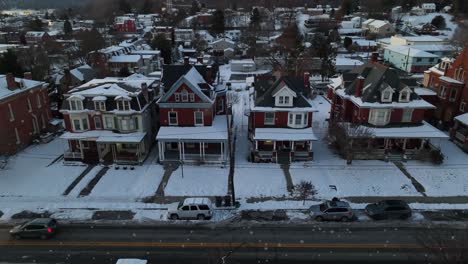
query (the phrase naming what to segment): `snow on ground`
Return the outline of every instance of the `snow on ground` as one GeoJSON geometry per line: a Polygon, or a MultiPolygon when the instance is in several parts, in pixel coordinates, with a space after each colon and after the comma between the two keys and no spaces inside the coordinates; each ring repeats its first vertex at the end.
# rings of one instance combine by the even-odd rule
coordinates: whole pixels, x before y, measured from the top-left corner
{"type": "Polygon", "coordinates": [[[181,167],[173,172],[165,189],[165,196],[222,196],[227,195],[229,169],[228,167],[194,166],[183,165],[183,175],[181,167]]]}
{"type": "Polygon", "coordinates": [[[84,166],[64,166],[61,161],[51,165],[50,164],[64,152],[64,148],[63,141],[56,139],[47,144],[34,145],[28,148],[16,155],[10,158],[6,167],[0,171],[0,196],[54,196],[61,195],[65,190],[86,167],[84,166]]]}
{"type": "Polygon", "coordinates": [[[335,197],[370,196],[418,196],[420,195],[415,189],[408,178],[402,173],[391,163],[387,163],[376,161],[369,161],[365,162],[354,162],[354,165],[349,166],[329,166],[295,167],[291,168],[290,171],[294,184],[298,184],[302,181],[310,181],[315,187],[317,191],[316,197],[329,199],[335,197]]]}
{"type": "Polygon", "coordinates": [[[286,182],[284,174],[281,168],[275,164],[256,164],[247,167],[246,165],[236,167],[234,180],[235,184],[236,197],[242,198],[257,197],[278,197],[289,196],[286,186],[286,182]]]}
{"type": "Polygon", "coordinates": [[[70,197],[78,197],[80,193],[99,172],[102,168],[101,166],[96,166],[82,178],[76,186],[72,189],[68,195],[70,197]]]}
{"type": "Polygon", "coordinates": [[[408,172],[425,187],[426,194],[430,196],[463,196],[468,195],[468,155],[461,150],[458,146],[446,139],[441,140],[434,140],[433,144],[440,147],[445,156],[444,164],[437,166],[430,163],[426,163],[417,161],[408,161],[405,165],[408,172]]]}
{"type": "Polygon", "coordinates": [[[401,20],[402,20],[403,23],[408,24],[414,27],[415,26],[424,24],[429,23],[433,20],[433,18],[440,15],[444,17],[446,24],[446,30],[437,30],[442,33],[441,34],[446,36],[447,37],[451,39],[456,30],[457,30],[458,26],[455,21],[453,21],[454,17],[450,14],[442,13],[432,13],[420,16],[408,15],[403,16],[401,20]]]}
{"type": "Polygon", "coordinates": [[[140,166],[135,166],[133,170],[123,170],[121,166],[119,170],[116,170],[115,167],[111,167],[94,188],[89,196],[94,197],[121,197],[142,198],[154,195],[156,192],[164,174],[163,166],[151,164],[152,165],[140,166]]]}

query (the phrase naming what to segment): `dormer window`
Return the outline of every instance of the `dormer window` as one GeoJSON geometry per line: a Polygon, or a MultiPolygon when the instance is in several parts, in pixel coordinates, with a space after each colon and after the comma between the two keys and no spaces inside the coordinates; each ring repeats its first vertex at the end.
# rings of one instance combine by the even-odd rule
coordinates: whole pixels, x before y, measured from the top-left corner
{"type": "Polygon", "coordinates": [[[410,100],[410,91],[408,89],[404,89],[400,92],[399,97],[399,102],[409,102],[410,100]]]}
{"type": "Polygon", "coordinates": [[[293,105],[293,98],[297,96],[297,94],[286,85],[284,84],[280,89],[276,89],[275,88],[276,92],[274,92],[272,96],[275,98],[275,106],[286,107],[292,107],[293,105]]]}
{"type": "Polygon", "coordinates": [[[385,89],[384,89],[381,96],[381,101],[384,102],[392,102],[392,100],[393,90],[389,87],[385,89]]]}
{"type": "Polygon", "coordinates": [[[80,96],[72,96],[68,98],[70,110],[75,111],[79,111],[83,110],[83,103],[84,97],[80,96]]]}
{"type": "Polygon", "coordinates": [[[281,105],[289,105],[290,103],[290,96],[279,96],[278,104],[281,105]]]}
{"type": "Polygon", "coordinates": [[[117,108],[120,111],[127,111],[131,110],[130,106],[130,102],[131,98],[124,96],[118,96],[117,98],[116,96],[117,108]]]}

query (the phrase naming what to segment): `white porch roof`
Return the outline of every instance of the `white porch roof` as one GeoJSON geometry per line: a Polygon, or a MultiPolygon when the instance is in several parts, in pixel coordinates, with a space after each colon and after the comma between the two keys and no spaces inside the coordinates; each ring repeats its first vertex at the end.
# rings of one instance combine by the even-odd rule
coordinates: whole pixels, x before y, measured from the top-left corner
{"type": "Polygon", "coordinates": [[[145,137],[146,133],[139,132],[123,134],[105,130],[93,130],[95,131],[90,131],[79,133],[74,133],[68,132],[64,134],[60,137],[61,139],[72,140],[83,140],[85,139],[94,140],[99,143],[140,143],[145,137]]]}
{"type": "Polygon", "coordinates": [[[468,125],[468,113],[466,113],[455,117],[455,119],[462,123],[463,124],[468,125]]]}
{"type": "Polygon", "coordinates": [[[311,128],[300,129],[278,128],[256,128],[255,131],[254,140],[263,140],[286,141],[314,141],[318,140],[318,139],[311,128]]]}
{"type": "Polygon", "coordinates": [[[446,138],[450,137],[443,132],[424,121],[421,126],[398,127],[382,128],[369,128],[369,132],[373,133],[375,138],[421,138],[425,139],[430,138],[446,138]]]}
{"type": "Polygon", "coordinates": [[[166,141],[173,140],[177,141],[184,140],[220,140],[218,141],[228,140],[226,116],[224,115],[219,115],[214,118],[212,126],[186,127],[168,126],[161,127],[155,140],[166,141]]]}

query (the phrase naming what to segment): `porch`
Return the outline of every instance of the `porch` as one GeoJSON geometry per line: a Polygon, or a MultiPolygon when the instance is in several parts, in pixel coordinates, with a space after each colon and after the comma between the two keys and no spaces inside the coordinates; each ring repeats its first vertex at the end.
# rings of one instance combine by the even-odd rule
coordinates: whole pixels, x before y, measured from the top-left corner
{"type": "Polygon", "coordinates": [[[460,147],[463,151],[468,152],[468,114],[464,114],[459,116],[455,117],[455,122],[454,126],[450,129],[450,138],[456,145],[460,147]]]}
{"type": "Polygon", "coordinates": [[[313,160],[312,141],[318,140],[317,139],[311,128],[301,129],[271,128],[257,128],[253,137],[252,158],[253,162],[273,162],[283,164],[288,164],[295,161],[304,161],[313,160]]]}
{"type": "Polygon", "coordinates": [[[159,158],[160,162],[171,161],[181,161],[191,163],[222,163],[227,162],[228,158],[227,141],[212,142],[208,141],[201,142],[199,141],[177,141],[158,141],[159,158]]]}

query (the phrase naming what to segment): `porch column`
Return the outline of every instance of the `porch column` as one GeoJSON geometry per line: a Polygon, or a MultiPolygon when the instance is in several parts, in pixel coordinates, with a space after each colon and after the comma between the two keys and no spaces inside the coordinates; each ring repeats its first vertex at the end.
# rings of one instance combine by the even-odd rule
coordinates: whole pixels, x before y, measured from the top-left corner
{"type": "Polygon", "coordinates": [[[407,138],[405,138],[403,142],[403,150],[406,150],[407,138]]]}
{"type": "Polygon", "coordinates": [[[224,144],[222,141],[220,144],[221,155],[221,159],[224,159],[224,144]]]}
{"type": "Polygon", "coordinates": [[[258,152],[258,142],[256,139],[255,144],[255,148],[258,152]]]}
{"type": "Polygon", "coordinates": [[[203,143],[199,143],[199,155],[202,160],[203,156],[203,149],[202,151],[203,147],[203,143]]]}
{"type": "Polygon", "coordinates": [[[202,154],[204,160],[206,155],[205,150],[205,142],[203,142],[202,145],[202,154]]]}
{"type": "Polygon", "coordinates": [[[276,150],[276,141],[273,141],[273,150],[276,150]]]}
{"type": "Polygon", "coordinates": [[[293,153],[295,150],[295,142],[293,141],[291,141],[291,149],[293,153]]]}
{"type": "Polygon", "coordinates": [[[384,140],[384,149],[386,150],[388,146],[388,140],[386,137],[384,140]]]}
{"type": "Polygon", "coordinates": [[[163,156],[162,143],[160,142],[158,142],[158,149],[159,153],[158,151],[159,156],[159,160],[162,161],[163,161],[163,159],[162,154],[163,156]]]}
{"type": "Polygon", "coordinates": [[[117,161],[116,160],[116,148],[114,143],[111,148],[112,150],[113,162],[117,161]]]}
{"type": "Polygon", "coordinates": [[[180,142],[178,142],[179,156],[179,160],[183,160],[182,147],[182,143],[180,142]]]}
{"type": "Polygon", "coordinates": [[[79,145],[81,157],[82,161],[84,158],[83,148],[82,141],[81,140],[77,141],[79,142],[79,145]]]}
{"type": "Polygon", "coordinates": [[[312,151],[312,141],[309,141],[309,150],[312,151]]]}
{"type": "Polygon", "coordinates": [[[139,143],[138,145],[137,143],[137,154],[138,162],[142,161],[141,160],[141,144],[143,143],[139,143]]]}
{"type": "Polygon", "coordinates": [[[100,144],[98,143],[96,143],[98,154],[99,162],[101,162],[102,164],[103,160],[102,153],[100,144]]]}
{"type": "Polygon", "coordinates": [[[184,142],[180,143],[182,144],[182,150],[183,160],[185,160],[185,143],[184,142]]]}
{"type": "Polygon", "coordinates": [[[425,139],[421,139],[420,151],[421,150],[424,148],[425,139]]]}

